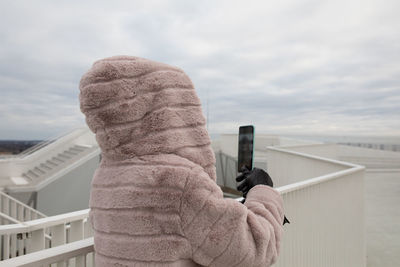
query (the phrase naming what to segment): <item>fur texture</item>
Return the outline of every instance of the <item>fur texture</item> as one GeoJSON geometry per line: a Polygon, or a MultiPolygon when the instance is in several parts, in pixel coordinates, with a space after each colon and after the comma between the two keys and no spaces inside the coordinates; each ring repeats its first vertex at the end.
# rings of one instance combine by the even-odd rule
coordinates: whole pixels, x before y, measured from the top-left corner
{"type": "Polygon", "coordinates": [[[79,95],[81,111],[85,114],[87,124],[94,133],[102,152],[102,160],[93,177],[90,195],[90,219],[94,232],[96,266],[255,266],[267,266],[275,262],[279,253],[283,218],[283,201],[278,192],[268,186],[258,185],[249,191],[245,205],[231,199],[223,199],[223,193],[216,183],[215,160],[200,103],[191,80],[181,69],[138,57],[117,56],[96,61],[88,72],[81,78],[79,95]]]}

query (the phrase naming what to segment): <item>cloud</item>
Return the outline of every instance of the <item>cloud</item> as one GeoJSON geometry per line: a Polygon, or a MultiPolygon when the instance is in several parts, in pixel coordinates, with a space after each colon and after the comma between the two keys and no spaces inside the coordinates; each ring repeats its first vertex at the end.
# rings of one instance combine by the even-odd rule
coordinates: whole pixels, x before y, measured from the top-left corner
{"type": "Polygon", "coordinates": [[[78,87],[80,78],[96,59],[113,55],[127,54],[144,57],[178,66],[185,70],[193,81],[203,104],[204,115],[209,117],[209,131],[213,133],[236,132],[239,124],[254,123],[258,131],[291,134],[299,133],[379,135],[400,135],[400,35],[399,1],[318,1],[302,0],[298,1],[253,1],[246,3],[242,1],[83,1],[39,1],[31,2],[3,1],[0,6],[0,95],[2,102],[0,109],[0,139],[39,139],[48,137],[85,123],[83,115],[79,112],[78,87]]]}

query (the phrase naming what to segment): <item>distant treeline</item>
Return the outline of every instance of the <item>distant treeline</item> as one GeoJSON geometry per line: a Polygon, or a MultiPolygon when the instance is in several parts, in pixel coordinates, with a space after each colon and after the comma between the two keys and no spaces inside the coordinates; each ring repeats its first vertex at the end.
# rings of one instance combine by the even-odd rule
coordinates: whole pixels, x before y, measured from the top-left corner
{"type": "Polygon", "coordinates": [[[0,140],[0,154],[18,154],[27,149],[43,141],[44,140],[0,140]]]}

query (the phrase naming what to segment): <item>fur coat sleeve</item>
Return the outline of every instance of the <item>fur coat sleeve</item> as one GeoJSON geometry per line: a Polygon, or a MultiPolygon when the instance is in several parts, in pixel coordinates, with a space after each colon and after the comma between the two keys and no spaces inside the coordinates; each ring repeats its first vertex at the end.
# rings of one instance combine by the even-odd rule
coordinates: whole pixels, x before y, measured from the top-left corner
{"type": "Polygon", "coordinates": [[[283,199],[275,189],[265,185],[257,185],[250,190],[244,205],[233,199],[223,199],[223,194],[220,188],[208,178],[205,172],[198,167],[188,179],[182,199],[181,208],[181,215],[183,232],[191,244],[193,260],[203,266],[268,266],[276,262],[280,248],[280,242],[283,231],[283,199]]]}

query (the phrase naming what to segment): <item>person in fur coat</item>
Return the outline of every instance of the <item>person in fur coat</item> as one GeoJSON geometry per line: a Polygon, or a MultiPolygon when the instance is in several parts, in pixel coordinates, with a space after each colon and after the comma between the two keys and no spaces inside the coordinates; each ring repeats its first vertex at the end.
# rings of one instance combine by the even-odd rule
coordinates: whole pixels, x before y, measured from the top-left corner
{"type": "Polygon", "coordinates": [[[268,266],[276,262],[280,249],[280,243],[283,232],[283,201],[278,191],[267,185],[257,184],[249,190],[244,204],[232,199],[224,199],[222,191],[216,183],[215,157],[199,100],[192,82],[183,70],[176,67],[142,58],[127,56],[116,56],[97,60],[81,79],[79,97],[81,110],[85,116],[86,123],[94,134],[101,149],[102,160],[94,175],[91,185],[89,205],[89,217],[94,233],[95,267],[124,266],[226,266],[233,267],[268,266]]]}

